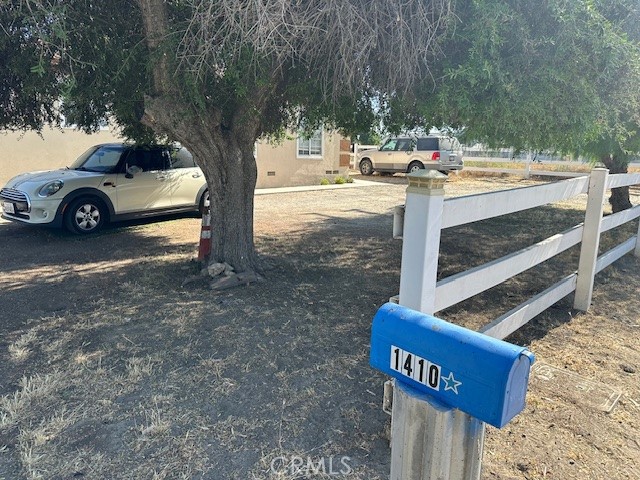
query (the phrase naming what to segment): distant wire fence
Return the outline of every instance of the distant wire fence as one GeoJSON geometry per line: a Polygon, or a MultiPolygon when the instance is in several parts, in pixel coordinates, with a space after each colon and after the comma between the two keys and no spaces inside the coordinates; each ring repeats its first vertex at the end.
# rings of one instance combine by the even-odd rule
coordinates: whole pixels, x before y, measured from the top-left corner
{"type": "Polygon", "coordinates": [[[571,160],[565,157],[539,152],[529,152],[516,154],[511,150],[505,149],[496,151],[474,150],[464,150],[463,157],[466,163],[464,170],[478,172],[518,175],[528,178],[532,175],[569,178],[589,175],[586,171],[579,171],[590,163],[585,159],[571,160]],[[501,163],[510,164],[523,164],[521,169],[511,166],[503,168],[492,166],[478,166],[470,165],[471,162],[501,163]],[[540,168],[540,165],[561,165],[562,169],[555,168],[547,170],[540,168]]]}
{"type": "MultiPolygon", "coordinates": [[[[530,155],[531,161],[540,163],[545,162],[568,164],[578,164],[591,163],[588,159],[581,157],[575,158],[565,155],[560,155],[549,152],[515,152],[511,149],[487,150],[463,148],[463,156],[470,160],[489,159],[496,162],[526,162],[530,155]]],[[[632,156],[631,163],[640,163],[640,156],[632,156]]]]}
{"type": "MultiPolygon", "coordinates": [[[[463,157],[466,163],[464,169],[469,172],[479,172],[518,175],[528,178],[532,176],[571,178],[589,175],[588,171],[584,171],[585,167],[590,169],[593,165],[586,158],[572,159],[546,153],[522,153],[514,155],[512,150],[505,149],[496,151],[476,150],[464,150],[463,157]],[[473,162],[484,163],[500,163],[511,164],[515,163],[524,165],[521,169],[510,167],[505,168],[469,165],[473,162]],[[542,165],[554,166],[552,169],[544,169],[542,165]]],[[[629,164],[631,172],[640,170],[640,157],[632,157],[629,164]]],[[[630,185],[630,191],[635,192],[640,191],[640,185],[630,185]]]]}
{"type": "MultiPolygon", "coordinates": [[[[503,161],[512,161],[521,162],[526,161],[529,155],[527,152],[516,153],[509,149],[494,150],[490,151],[484,150],[464,149],[463,154],[464,158],[475,159],[479,157],[484,158],[491,159],[498,162],[503,161]]],[[[558,155],[554,155],[550,153],[538,152],[532,152],[531,157],[532,161],[537,162],[562,161],[564,162],[569,160],[568,158],[558,155]]],[[[584,162],[581,160],[576,160],[579,162],[584,162]]]]}

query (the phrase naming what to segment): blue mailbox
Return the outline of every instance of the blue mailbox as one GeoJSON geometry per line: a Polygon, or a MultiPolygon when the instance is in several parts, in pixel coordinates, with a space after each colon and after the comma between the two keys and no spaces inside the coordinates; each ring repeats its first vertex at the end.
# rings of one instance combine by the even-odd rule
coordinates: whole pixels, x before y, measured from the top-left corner
{"type": "Polygon", "coordinates": [[[507,423],[524,408],[530,368],[534,360],[533,354],[524,348],[498,340],[393,303],[387,303],[379,309],[373,320],[370,359],[371,366],[445,403],[485,422],[500,428],[507,423]]]}

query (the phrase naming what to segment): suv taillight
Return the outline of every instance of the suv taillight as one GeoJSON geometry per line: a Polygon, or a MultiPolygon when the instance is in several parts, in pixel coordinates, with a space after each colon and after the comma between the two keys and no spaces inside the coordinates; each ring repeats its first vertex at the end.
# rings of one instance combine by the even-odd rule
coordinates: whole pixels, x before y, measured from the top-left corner
{"type": "Polygon", "coordinates": [[[440,159],[440,152],[437,151],[432,154],[432,160],[435,161],[439,161],[440,159]]]}

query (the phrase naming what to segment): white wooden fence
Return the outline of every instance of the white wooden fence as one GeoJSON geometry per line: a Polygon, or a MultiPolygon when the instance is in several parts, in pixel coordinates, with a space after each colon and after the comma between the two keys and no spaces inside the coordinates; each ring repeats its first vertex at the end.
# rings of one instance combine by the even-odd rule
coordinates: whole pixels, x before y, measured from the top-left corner
{"type": "Polygon", "coordinates": [[[364,150],[378,148],[378,145],[365,145],[354,143],[353,146],[353,152],[350,153],[350,168],[356,170],[359,168],[357,155],[364,150]]]}
{"type": "Polygon", "coordinates": [[[497,285],[574,246],[581,242],[580,260],[576,271],[483,327],[480,331],[492,337],[503,339],[564,297],[575,291],[574,308],[584,311],[588,309],[591,301],[595,274],[627,253],[633,252],[635,256],[640,256],[640,232],[609,251],[598,256],[599,243],[601,233],[640,217],[640,205],[618,213],[603,217],[603,207],[608,189],[640,184],[640,174],[609,174],[607,169],[595,168],[590,175],[548,184],[446,199],[443,188],[446,176],[434,171],[422,171],[408,176],[409,184],[405,206],[396,207],[394,219],[394,237],[403,237],[400,295],[393,299],[405,306],[430,314],[447,308],[497,285]],[[558,202],[586,193],[588,197],[584,222],[535,244],[488,263],[437,281],[437,267],[441,229],[448,228],[558,202]]]}

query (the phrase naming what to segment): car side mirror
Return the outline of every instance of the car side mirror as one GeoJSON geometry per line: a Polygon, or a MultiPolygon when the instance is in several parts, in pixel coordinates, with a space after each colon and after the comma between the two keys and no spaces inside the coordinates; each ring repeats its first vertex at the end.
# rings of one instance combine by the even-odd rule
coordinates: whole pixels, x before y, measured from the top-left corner
{"type": "Polygon", "coordinates": [[[126,178],[130,179],[134,177],[134,174],[140,173],[142,170],[139,166],[135,165],[130,165],[132,166],[127,166],[126,169],[125,178],[126,178]]]}

